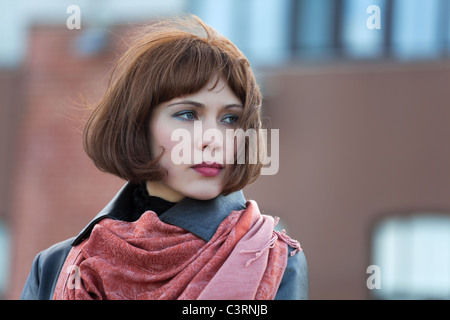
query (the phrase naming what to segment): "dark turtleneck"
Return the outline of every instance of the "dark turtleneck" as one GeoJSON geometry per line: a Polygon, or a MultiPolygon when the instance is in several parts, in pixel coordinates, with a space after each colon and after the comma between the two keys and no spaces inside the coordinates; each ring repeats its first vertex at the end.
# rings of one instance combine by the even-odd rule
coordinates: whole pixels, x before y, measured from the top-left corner
{"type": "Polygon", "coordinates": [[[159,197],[149,195],[147,190],[145,184],[138,184],[133,192],[133,210],[131,213],[131,221],[138,220],[142,214],[146,211],[150,210],[155,212],[158,216],[165,212],[176,204],[176,202],[171,202],[166,200],[159,197]]]}

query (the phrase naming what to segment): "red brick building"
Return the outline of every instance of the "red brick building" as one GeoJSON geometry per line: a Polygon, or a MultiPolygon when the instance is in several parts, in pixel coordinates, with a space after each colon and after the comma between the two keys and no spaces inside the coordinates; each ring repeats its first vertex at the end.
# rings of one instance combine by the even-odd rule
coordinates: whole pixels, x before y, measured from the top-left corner
{"type": "Polygon", "coordinates": [[[37,253],[52,244],[77,234],[86,223],[101,209],[124,182],[110,175],[105,174],[96,169],[83,151],[81,134],[88,109],[84,104],[84,98],[91,102],[95,101],[104,91],[110,69],[117,53],[115,39],[110,44],[115,51],[106,48],[96,55],[84,56],[75,48],[82,32],[59,27],[47,27],[43,26],[31,30],[28,53],[23,66],[18,76],[20,89],[12,88],[15,96],[20,98],[20,103],[14,103],[21,111],[18,117],[15,140],[15,154],[8,160],[14,162],[8,166],[14,171],[10,175],[10,212],[8,216],[12,237],[12,253],[9,298],[15,298],[19,296],[33,258],[37,253]]]}

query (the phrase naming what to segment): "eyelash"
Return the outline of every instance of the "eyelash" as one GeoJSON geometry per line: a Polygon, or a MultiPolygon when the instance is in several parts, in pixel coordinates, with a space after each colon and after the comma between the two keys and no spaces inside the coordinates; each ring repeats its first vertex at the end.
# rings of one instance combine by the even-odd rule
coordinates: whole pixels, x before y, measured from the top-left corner
{"type": "MultiPolygon", "coordinates": [[[[172,115],[172,117],[173,117],[180,120],[181,121],[191,121],[198,120],[197,114],[195,111],[183,110],[172,115]],[[182,116],[186,116],[187,115],[193,116],[189,118],[182,116]]],[[[224,123],[230,124],[234,124],[238,122],[239,116],[238,116],[234,114],[228,114],[224,116],[220,119],[233,119],[233,121],[231,122],[227,121],[224,123]]]]}
{"type": "Polygon", "coordinates": [[[182,121],[190,121],[197,120],[197,116],[196,112],[192,111],[183,110],[183,111],[178,112],[172,115],[172,117],[179,119],[182,121]],[[192,115],[196,117],[194,118],[187,118],[181,117],[185,115],[192,115]]]}

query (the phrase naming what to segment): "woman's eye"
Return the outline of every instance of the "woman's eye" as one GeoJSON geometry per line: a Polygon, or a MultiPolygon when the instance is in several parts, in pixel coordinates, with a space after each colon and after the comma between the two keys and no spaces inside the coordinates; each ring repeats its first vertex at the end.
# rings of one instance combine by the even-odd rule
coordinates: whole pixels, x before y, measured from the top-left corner
{"type": "Polygon", "coordinates": [[[173,117],[184,121],[189,120],[198,120],[197,115],[195,111],[190,111],[184,110],[186,111],[181,111],[174,114],[173,117]]]}
{"type": "Polygon", "coordinates": [[[231,114],[229,115],[224,116],[221,120],[221,122],[224,122],[230,124],[235,124],[239,118],[237,115],[231,114]]]}

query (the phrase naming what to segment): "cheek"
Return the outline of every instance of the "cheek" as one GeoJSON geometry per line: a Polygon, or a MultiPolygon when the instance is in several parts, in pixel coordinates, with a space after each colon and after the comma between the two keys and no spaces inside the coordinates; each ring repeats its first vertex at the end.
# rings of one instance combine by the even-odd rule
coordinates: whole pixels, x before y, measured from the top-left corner
{"type": "Polygon", "coordinates": [[[172,132],[173,130],[168,126],[161,123],[155,122],[157,123],[152,124],[152,129],[151,133],[152,141],[152,146],[153,150],[159,153],[160,151],[160,147],[164,147],[165,151],[166,150],[165,154],[171,151],[173,147],[177,144],[177,141],[173,141],[171,140],[172,132]]]}
{"type": "Polygon", "coordinates": [[[172,134],[176,128],[170,125],[170,122],[165,121],[163,122],[155,123],[152,127],[152,147],[154,154],[159,155],[161,152],[161,147],[165,148],[164,149],[164,153],[160,161],[160,165],[165,168],[169,172],[169,176],[177,175],[177,173],[182,169],[180,166],[175,164],[172,160],[172,150],[180,143],[178,139],[171,140],[172,134]]]}

